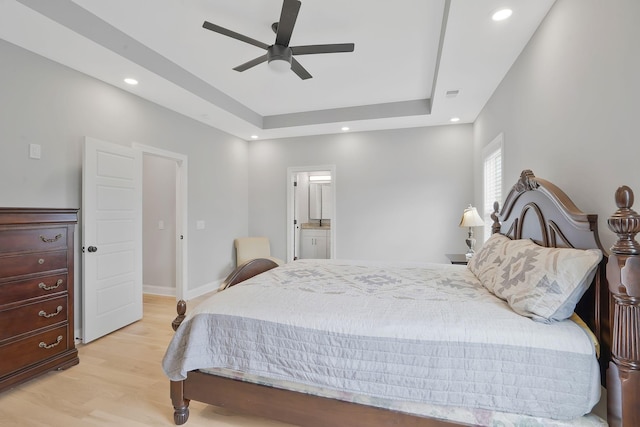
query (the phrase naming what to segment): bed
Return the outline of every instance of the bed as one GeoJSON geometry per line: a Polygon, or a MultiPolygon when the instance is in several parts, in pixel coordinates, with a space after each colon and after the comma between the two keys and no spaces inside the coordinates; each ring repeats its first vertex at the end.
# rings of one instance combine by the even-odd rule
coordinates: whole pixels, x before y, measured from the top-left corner
{"type": "Polygon", "coordinates": [[[493,235],[467,266],[334,260],[289,263],[279,267],[268,259],[253,260],[239,267],[227,278],[221,291],[186,314],[186,304],[180,300],[174,327],[176,332],[162,364],[169,379],[175,424],[186,423],[190,399],[303,426],[390,426],[519,425],[578,426],[607,425],[602,419],[588,413],[597,401],[608,370],[609,425],[638,426],[638,310],[638,246],[633,239],[634,227],[640,230],[640,220],[630,208],[634,198],[628,189],[619,190],[616,199],[620,210],[608,221],[620,237],[608,258],[599,242],[596,216],[583,214],[560,189],[524,170],[499,212],[495,205],[493,235]],[[517,284],[540,269],[544,274],[533,288],[517,284]],[[610,279],[611,294],[605,276],[605,265],[610,279]],[[545,259],[544,263],[533,265],[531,259],[545,259]]]}

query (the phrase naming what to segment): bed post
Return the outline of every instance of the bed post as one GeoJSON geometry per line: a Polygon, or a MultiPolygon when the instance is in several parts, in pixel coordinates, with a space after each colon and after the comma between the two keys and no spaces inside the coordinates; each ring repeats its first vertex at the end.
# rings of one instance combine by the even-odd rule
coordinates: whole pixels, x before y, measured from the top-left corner
{"type": "Polygon", "coordinates": [[[185,318],[186,308],[186,302],[183,300],[179,300],[177,304],[176,310],[178,315],[172,322],[172,328],[175,332],[176,331],[184,319],[185,318]]]}
{"type": "Polygon", "coordinates": [[[184,381],[170,381],[170,394],[172,402],[174,409],[174,423],[177,425],[181,425],[185,424],[189,417],[189,406],[190,400],[184,398],[184,381]]]}
{"type": "Polygon", "coordinates": [[[633,191],[625,185],[616,191],[615,198],[618,209],[608,220],[609,227],[619,237],[611,249],[612,253],[609,257],[607,267],[607,277],[614,304],[611,351],[612,355],[607,374],[608,420],[610,426],[619,427],[631,427],[640,426],[640,244],[635,240],[635,236],[640,230],[640,215],[631,208],[634,201],[633,191]]]}
{"type": "MultiPolygon", "coordinates": [[[[189,417],[189,406],[190,400],[184,397],[184,381],[170,381],[170,395],[174,409],[174,423],[177,425],[181,425],[185,424],[189,417]]],[[[183,300],[179,300],[176,309],[178,316],[172,321],[172,329],[176,331],[184,319],[186,311],[186,302],[183,300]]]]}

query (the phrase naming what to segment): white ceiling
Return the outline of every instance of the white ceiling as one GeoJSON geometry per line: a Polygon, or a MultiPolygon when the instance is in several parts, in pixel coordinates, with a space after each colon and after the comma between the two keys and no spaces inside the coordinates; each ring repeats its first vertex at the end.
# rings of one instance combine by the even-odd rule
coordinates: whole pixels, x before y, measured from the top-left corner
{"type": "Polygon", "coordinates": [[[265,53],[261,48],[201,28],[205,20],[271,45],[276,40],[270,25],[279,18],[283,0],[0,0],[0,38],[248,141],[253,134],[262,139],[341,132],[342,125],[358,131],[448,124],[451,117],[460,117],[460,123],[472,123],[555,1],[549,0],[303,0],[290,45],[355,43],[355,52],[297,56],[298,60],[314,77],[303,81],[292,72],[277,74],[264,63],[241,73],[232,68],[265,53]],[[505,5],[515,11],[508,21],[493,22],[490,14],[505,5]],[[134,77],[141,83],[132,87],[123,82],[124,77],[134,77]],[[448,96],[446,91],[457,91],[458,96],[448,96]]]}

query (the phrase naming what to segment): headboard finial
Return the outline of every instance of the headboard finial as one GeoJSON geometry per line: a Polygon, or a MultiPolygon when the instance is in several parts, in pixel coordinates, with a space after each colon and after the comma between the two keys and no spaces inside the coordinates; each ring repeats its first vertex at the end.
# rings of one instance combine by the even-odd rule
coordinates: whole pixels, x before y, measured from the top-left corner
{"type": "Polygon", "coordinates": [[[608,225],[610,229],[618,235],[618,239],[611,248],[612,252],[618,254],[635,255],[640,254],[640,245],[635,239],[635,235],[640,232],[640,215],[631,208],[634,201],[634,195],[632,190],[627,186],[623,186],[618,188],[615,194],[615,199],[618,209],[608,220],[608,225]]]}
{"type": "Polygon", "coordinates": [[[623,209],[629,209],[633,206],[634,200],[634,196],[633,192],[631,188],[625,185],[618,188],[615,195],[616,204],[618,208],[623,209]]]}
{"type": "Polygon", "coordinates": [[[535,180],[536,177],[532,171],[528,169],[521,171],[520,180],[514,185],[514,189],[519,193],[532,190],[538,188],[540,184],[535,180]]]}
{"type": "Polygon", "coordinates": [[[492,234],[499,233],[501,229],[501,224],[499,218],[499,203],[498,201],[494,201],[493,206],[493,211],[490,216],[492,220],[492,234]]]}

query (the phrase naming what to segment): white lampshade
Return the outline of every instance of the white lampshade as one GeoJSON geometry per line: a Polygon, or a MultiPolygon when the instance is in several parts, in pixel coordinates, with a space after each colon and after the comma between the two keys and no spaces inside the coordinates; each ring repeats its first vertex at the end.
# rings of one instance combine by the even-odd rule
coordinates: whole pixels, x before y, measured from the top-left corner
{"type": "Polygon", "coordinates": [[[464,210],[459,226],[462,227],[472,227],[483,226],[484,222],[478,213],[476,208],[470,205],[464,210]]]}

